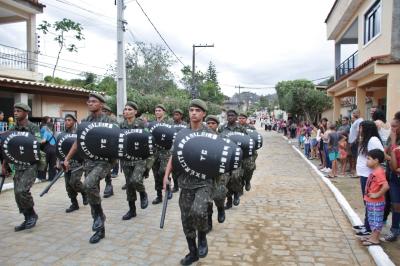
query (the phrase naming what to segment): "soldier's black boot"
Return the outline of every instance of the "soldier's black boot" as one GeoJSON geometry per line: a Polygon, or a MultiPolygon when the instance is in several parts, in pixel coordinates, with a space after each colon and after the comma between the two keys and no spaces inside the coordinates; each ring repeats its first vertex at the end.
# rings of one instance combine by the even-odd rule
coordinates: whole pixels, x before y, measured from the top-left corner
{"type": "Polygon", "coordinates": [[[227,197],[226,205],[225,206],[225,210],[232,208],[232,195],[228,194],[227,197]]]}
{"type": "Polygon", "coordinates": [[[225,220],[225,209],[223,207],[219,207],[217,208],[218,212],[218,221],[219,223],[223,223],[225,220]]]}
{"type": "Polygon", "coordinates": [[[121,188],[122,190],[126,190],[127,188],[127,184],[124,184],[121,188]]]}
{"type": "Polygon", "coordinates": [[[89,242],[92,244],[94,244],[100,242],[100,240],[104,238],[105,236],[105,229],[104,227],[98,231],[96,231],[94,235],[90,238],[89,242]]]}
{"type": "Polygon", "coordinates": [[[187,237],[186,239],[188,244],[189,252],[184,258],[180,260],[181,265],[190,265],[194,262],[198,261],[199,259],[198,253],[196,245],[196,241],[195,238],[189,238],[187,237]]]}
{"type": "Polygon", "coordinates": [[[179,191],[179,189],[178,180],[174,179],[174,187],[172,191],[172,193],[175,193],[179,191]]]}
{"type": "Polygon", "coordinates": [[[72,203],[68,209],[67,207],[66,211],[65,209],[66,213],[69,213],[79,209],[79,207],[78,202],[76,198],[71,198],[71,203],[72,203]]]}
{"type": "Polygon", "coordinates": [[[249,180],[247,181],[246,181],[245,185],[245,189],[246,191],[250,191],[251,189],[251,184],[249,180]]]}
{"type": "Polygon", "coordinates": [[[140,194],[141,208],[142,209],[146,209],[148,206],[148,196],[146,192],[144,191],[139,193],[140,194]]]}
{"type": "Polygon", "coordinates": [[[129,210],[122,218],[122,220],[130,220],[131,218],[136,217],[136,210],[135,201],[129,201],[129,210]]]}
{"type": "Polygon", "coordinates": [[[234,206],[238,206],[240,203],[240,196],[239,192],[235,192],[234,195],[233,204],[234,206]]]}
{"type": "Polygon", "coordinates": [[[86,192],[81,192],[83,205],[88,205],[88,200],[86,192]]]}
{"type": "Polygon", "coordinates": [[[153,205],[158,204],[162,202],[162,190],[157,190],[157,196],[152,202],[153,205]]]}
{"type": "Polygon", "coordinates": [[[208,208],[208,228],[206,232],[207,233],[208,233],[212,231],[212,221],[213,207],[213,203],[209,203],[208,208]]]}
{"type": "Polygon", "coordinates": [[[24,217],[24,221],[19,225],[14,227],[15,232],[21,231],[26,229],[27,214],[25,213],[23,213],[24,217]]]}
{"type": "Polygon", "coordinates": [[[170,190],[165,193],[168,193],[168,198],[167,196],[168,200],[172,199],[173,195],[173,194],[174,193],[170,190]]]}
{"type": "Polygon", "coordinates": [[[106,217],[103,212],[101,204],[94,204],[92,205],[91,205],[93,212],[93,217],[94,219],[93,223],[92,228],[93,231],[98,231],[104,228],[104,223],[106,219],[106,217]]]}
{"type": "Polygon", "coordinates": [[[206,235],[206,232],[199,231],[198,234],[198,256],[201,258],[203,258],[207,256],[208,252],[208,247],[206,235]]]}
{"type": "Polygon", "coordinates": [[[106,182],[106,184],[103,195],[104,198],[108,198],[112,196],[113,194],[113,187],[111,181],[110,182],[106,182]]]}
{"type": "Polygon", "coordinates": [[[28,210],[27,215],[25,227],[25,229],[29,229],[34,227],[35,226],[38,219],[38,215],[35,212],[33,208],[32,208],[28,210]]]}
{"type": "Polygon", "coordinates": [[[150,169],[146,168],[143,174],[143,176],[146,180],[149,176],[150,169]]]}

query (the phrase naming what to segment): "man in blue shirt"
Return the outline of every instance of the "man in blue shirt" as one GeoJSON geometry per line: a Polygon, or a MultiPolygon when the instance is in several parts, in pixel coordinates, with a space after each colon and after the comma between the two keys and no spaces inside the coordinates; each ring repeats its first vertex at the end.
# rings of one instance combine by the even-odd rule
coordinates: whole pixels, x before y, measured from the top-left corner
{"type": "Polygon", "coordinates": [[[49,181],[53,180],[53,179],[56,174],[56,140],[53,134],[53,133],[46,124],[42,124],[40,131],[41,136],[42,140],[41,144],[42,144],[46,159],[46,167],[45,169],[40,169],[38,176],[39,179],[45,179],[46,174],[46,170],[47,168],[48,174],[48,179],[49,181]]]}

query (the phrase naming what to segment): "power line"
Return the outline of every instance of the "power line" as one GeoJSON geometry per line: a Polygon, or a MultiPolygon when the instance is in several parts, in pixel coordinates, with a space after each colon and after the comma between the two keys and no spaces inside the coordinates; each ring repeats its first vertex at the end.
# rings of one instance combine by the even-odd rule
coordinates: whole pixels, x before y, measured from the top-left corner
{"type": "Polygon", "coordinates": [[[180,63],[184,66],[186,66],[185,65],[168,44],[156,27],[149,17],[140,4],[137,0],[136,1],[137,5],[138,5],[143,13],[146,17],[157,33],[167,47],[180,63]]]}
{"type": "Polygon", "coordinates": [[[115,18],[109,16],[102,13],[99,13],[95,12],[92,10],[87,9],[81,6],[71,2],[64,0],[55,0],[58,2],[62,3],[66,5],[70,5],[74,7],[97,16],[101,16],[103,18],[109,18],[107,19],[115,20],[115,18]]]}

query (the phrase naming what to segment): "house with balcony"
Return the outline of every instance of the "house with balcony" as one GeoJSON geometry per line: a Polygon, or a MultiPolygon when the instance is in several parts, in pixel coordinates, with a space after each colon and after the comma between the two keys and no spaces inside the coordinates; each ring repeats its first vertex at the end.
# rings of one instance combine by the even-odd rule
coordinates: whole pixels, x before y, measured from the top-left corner
{"type": "Polygon", "coordinates": [[[32,107],[31,119],[47,116],[54,117],[63,117],[69,113],[75,114],[80,119],[84,118],[87,114],[86,100],[90,91],[85,89],[58,85],[46,83],[42,81],[43,75],[37,71],[39,65],[36,29],[36,15],[41,14],[45,6],[37,0],[0,0],[0,28],[11,23],[18,23],[18,26],[25,27],[25,39],[20,40],[26,44],[20,46],[27,47],[23,50],[15,48],[11,44],[3,43],[7,38],[0,38],[0,109],[5,113],[5,117],[13,117],[13,104],[20,101],[27,104],[32,107]]]}
{"type": "Polygon", "coordinates": [[[333,97],[333,121],[337,121],[343,110],[343,102],[353,102],[353,106],[361,111],[362,117],[369,118],[369,107],[377,106],[385,111],[388,119],[392,118],[394,113],[400,110],[400,1],[396,0],[336,0],[326,19],[327,33],[328,40],[333,40],[335,44],[334,54],[335,62],[335,82],[327,87],[327,94],[333,97]],[[343,46],[351,44],[357,49],[347,58],[342,58],[343,46]]]}

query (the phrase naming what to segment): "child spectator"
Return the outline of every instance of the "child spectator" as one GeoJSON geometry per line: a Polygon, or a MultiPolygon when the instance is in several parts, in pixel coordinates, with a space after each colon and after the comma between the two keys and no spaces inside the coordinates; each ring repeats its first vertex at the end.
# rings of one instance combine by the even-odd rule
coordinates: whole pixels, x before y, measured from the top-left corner
{"type": "Polygon", "coordinates": [[[381,163],[383,163],[385,157],[383,152],[378,149],[372,149],[367,154],[367,166],[373,171],[368,177],[365,189],[364,199],[366,203],[367,215],[368,222],[372,232],[370,236],[366,238],[362,239],[362,245],[366,246],[379,245],[380,243],[379,237],[383,226],[383,218],[385,203],[385,199],[384,194],[389,190],[389,186],[386,178],[384,169],[381,167],[381,163]]]}
{"type": "Polygon", "coordinates": [[[328,154],[332,167],[332,172],[328,174],[327,178],[332,178],[337,177],[338,166],[337,165],[337,160],[339,157],[339,135],[336,130],[336,126],[335,123],[331,123],[329,127],[330,133],[329,131],[328,140],[328,154]]]}
{"type": "Polygon", "coordinates": [[[318,129],[317,128],[315,124],[311,125],[311,134],[310,132],[311,140],[311,159],[314,159],[318,157],[317,155],[318,153],[318,146],[319,142],[317,138],[318,129]]]}
{"type": "Polygon", "coordinates": [[[309,133],[306,133],[304,139],[304,153],[308,160],[309,159],[310,159],[311,144],[311,140],[310,135],[309,133]]]}
{"type": "Polygon", "coordinates": [[[347,158],[348,154],[347,149],[347,138],[346,134],[342,134],[339,138],[339,160],[340,158],[342,176],[343,176],[344,178],[347,165],[347,158]]]}

